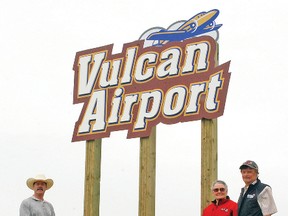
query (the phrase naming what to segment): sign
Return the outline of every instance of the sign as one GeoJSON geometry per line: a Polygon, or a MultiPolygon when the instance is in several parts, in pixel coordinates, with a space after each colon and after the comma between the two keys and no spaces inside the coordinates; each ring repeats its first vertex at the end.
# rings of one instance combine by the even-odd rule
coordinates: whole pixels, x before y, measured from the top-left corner
{"type": "Polygon", "coordinates": [[[214,21],[219,13],[218,9],[207,12],[203,12],[182,23],[177,22],[168,29],[151,29],[142,35],[141,40],[125,44],[121,53],[112,54],[114,44],[78,52],[77,51],[73,68],[75,72],[74,89],[74,104],[83,103],[83,108],[79,118],[75,125],[72,141],[91,140],[100,138],[109,137],[112,131],[128,130],[127,138],[144,137],[149,136],[152,127],[159,123],[170,124],[198,120],[203,118],[212,119],[223,115],[230,77],[229,68],[230,61],[217,66],[215,60],[217,45],[215,38],[203,34],[217,31],[222,25],[216,25],[214,21]]]}

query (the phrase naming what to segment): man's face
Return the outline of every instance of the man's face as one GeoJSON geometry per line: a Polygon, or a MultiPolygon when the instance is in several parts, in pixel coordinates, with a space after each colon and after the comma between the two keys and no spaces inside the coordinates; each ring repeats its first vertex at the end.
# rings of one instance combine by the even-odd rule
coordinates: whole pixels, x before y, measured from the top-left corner
{"type": "Polygon", "coordinates": [[[254,169],[250,168],[246,168],[241,170],[242,178],[245,183],[247,186],[254,182],[257,179],[258,175],[257,171],[254,169]]]}
{"type": "Polygon", "coordinates": [[[46,191],[47,187],[46,183],[41,181],[38,181],[34,183],[33,188],[35,194],[40,195],[44,195],[45,191],[46,191]]]}

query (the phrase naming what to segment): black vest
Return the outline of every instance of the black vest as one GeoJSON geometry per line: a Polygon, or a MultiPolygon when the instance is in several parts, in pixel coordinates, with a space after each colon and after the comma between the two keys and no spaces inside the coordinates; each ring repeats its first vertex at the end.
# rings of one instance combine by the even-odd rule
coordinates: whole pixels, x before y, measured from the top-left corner
{"type": "Polygon", "coordinates": [[[261,182],[258,178],[256,184],[250,184],[246,192],[243,197],[244,189],[244,188],[241,189],[241,193],[238,200],[238,216],[263,216],[261,209],[257,201],[257,198],[258,196],[263,190],[268,185],[261,183],[261,182]]]}

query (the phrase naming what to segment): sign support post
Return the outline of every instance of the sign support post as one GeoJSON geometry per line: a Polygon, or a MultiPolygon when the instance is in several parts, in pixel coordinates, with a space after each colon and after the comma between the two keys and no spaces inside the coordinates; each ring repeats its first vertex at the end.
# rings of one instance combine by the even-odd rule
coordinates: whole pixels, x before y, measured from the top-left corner
{"type": "Polygon", "coordinates": [[[85,179],[84,200],[84,216],[99,216],[100,198],[100,187],[101,165],[101,149],[102,139],[98,139],[94,140],[86,141],[86,151],[85,174],[85,179]]]}
{"type": "MultiPolygon", "coordinates": [[[[211,185],[218,177],[218,123],[217,119],[204,119],[204,117],[201,121],[201,215],[204,209],[204,208],[208,206],[213,199],[211,191],[211,185]]],[[[215,61],[216,65],[218,65],[219,59],[219,47],[218,42],[216,46],[215,61]]]]}
{"type": "Polygon", "coordinates": [[[140,161],[139,174],[140,172],[139,181],[139,216],[155,216],[155,199],[156,165],[156,125],[151,129],[151,133],[149,137],[140,138],[140,161]]]}
{"type": "Polygon", "coordinates": [[[202,214],[204,208],[210,203],[212,199],[211,186],[212,182],[216,180],[217,178],[217,161],[218,163],[217,156],[217,119],[202,119],[201,122],[201,212],[202,214]]]}

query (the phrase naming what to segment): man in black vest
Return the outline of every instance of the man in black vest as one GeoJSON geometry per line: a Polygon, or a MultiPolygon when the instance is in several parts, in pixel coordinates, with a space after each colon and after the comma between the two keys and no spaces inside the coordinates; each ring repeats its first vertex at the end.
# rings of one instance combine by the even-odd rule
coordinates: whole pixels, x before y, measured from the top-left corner
{"type": "Polygon", "coordinates": [[[257,164],[253,161],[249,160],[244,162],[240,167],[242,178],[246,186],[241,189],[241,193],[238,200],[238,216],[270,216],[278,211],[277,210],[272,193],[272,190],[270,186],[261,182],[258,178],[259,173],[257,164]]]}

